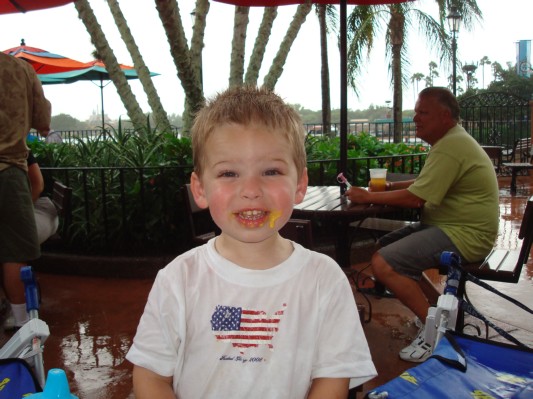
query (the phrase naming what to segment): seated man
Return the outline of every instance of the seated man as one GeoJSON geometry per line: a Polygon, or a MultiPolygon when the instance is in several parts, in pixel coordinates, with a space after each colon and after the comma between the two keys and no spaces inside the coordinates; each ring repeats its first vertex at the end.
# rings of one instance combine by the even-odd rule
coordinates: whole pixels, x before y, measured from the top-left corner
{"type": "MultiPolygon", "coordinates": [[[[346,194],[352,202],[383,204],[412,208],[422,207],[420,223],[395,231],[381,238],[379,242],[381,247],[373,256],[371,261],[373,273],[377,280],[385,285],[404,304],[411,309],[420,320],[424,322],[430,305],[418,283],[424,270],[438,267],[442,251],[456,252],[466,262],[481,261],[492,249],[498,230],[498,185],[496,175],[490,159],[481,147],[459,124],[459,106],[457,100],[447,88],[430,87],[421,91],[416,104],[414,120],[417,136],[432,145],[425,164],[417,179],[405,182],[388,182],[386,191],[380,193],[353,186],[346,194]]],[[[421,362],[431,355],[432,347],[424,341],[424,325],[413,342],[399,353],[403,360],[421,362]]]]}

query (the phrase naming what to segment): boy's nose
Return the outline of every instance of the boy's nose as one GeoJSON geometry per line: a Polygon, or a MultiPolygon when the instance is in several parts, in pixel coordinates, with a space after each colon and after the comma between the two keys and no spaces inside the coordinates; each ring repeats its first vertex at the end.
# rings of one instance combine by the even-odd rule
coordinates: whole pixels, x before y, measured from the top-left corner
{"type": "Polygon", "coordinates": [[[260,183],[258,179],[254,178],[248,178],[244,180],[242,185],[241,192],[242,197],[248,199],[256,199],[262,196],[262,191],[260,183]]]}

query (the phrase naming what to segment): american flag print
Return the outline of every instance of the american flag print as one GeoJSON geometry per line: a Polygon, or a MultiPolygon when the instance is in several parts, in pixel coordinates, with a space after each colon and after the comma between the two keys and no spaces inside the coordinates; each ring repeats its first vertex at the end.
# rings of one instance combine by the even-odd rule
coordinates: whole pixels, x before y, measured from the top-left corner
{"type": "Polygon", "coordinates": [[[278,331],[278,327],[287,305],[283,304],[282,309],[277,311],[271,316],[267,316],[266,312],[260,310],[244,309],[240,307],[217,305],[215,310],[211,318],[211,323],[212,329],[217,341],[226,342],[231,343],[233,347],[240,348],[241,355],[246,348],[255,347],[259,347],[259,345],[266,345],[269,349],[273,350],[272,340],[278,331]]]}

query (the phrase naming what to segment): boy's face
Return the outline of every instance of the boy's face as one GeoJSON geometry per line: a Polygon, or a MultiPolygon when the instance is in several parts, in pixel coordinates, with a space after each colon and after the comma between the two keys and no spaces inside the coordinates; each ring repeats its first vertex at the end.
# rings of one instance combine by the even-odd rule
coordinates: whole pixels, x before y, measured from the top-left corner
{"type": "Polygon", "coordinates": [[[286,139],[280,134],[274,133],[261,126],[256,125],[246,126],[234,124],[225,124],[216,129],[205,143],[205,164],[201,178],[194,173],[191,179],[191,188],[197,203],[201,208],[209,207],[213,219],[223,233],[243,242],[258,242],[273,236],[286,222],[291,217],[293,205],[303,200],[307,187],[307,175],[306,171],[298,178],[292,152],[286,139]]]}

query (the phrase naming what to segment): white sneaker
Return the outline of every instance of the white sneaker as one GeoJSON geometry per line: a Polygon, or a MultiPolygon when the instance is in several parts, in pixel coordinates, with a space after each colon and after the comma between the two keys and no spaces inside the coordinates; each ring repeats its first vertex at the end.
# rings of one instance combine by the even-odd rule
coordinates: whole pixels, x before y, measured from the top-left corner
{"type": "Polygon", "coordinates": [[[406,361],[418,363],[424,362],[426,360],[431,356],[433,348],[429,343],[425,342],[424,337],[424,330],[425,328],[423,324],[417,335],[417,336],[411,344],[400,351],[399,355],[401,359],[406,361]]]}

